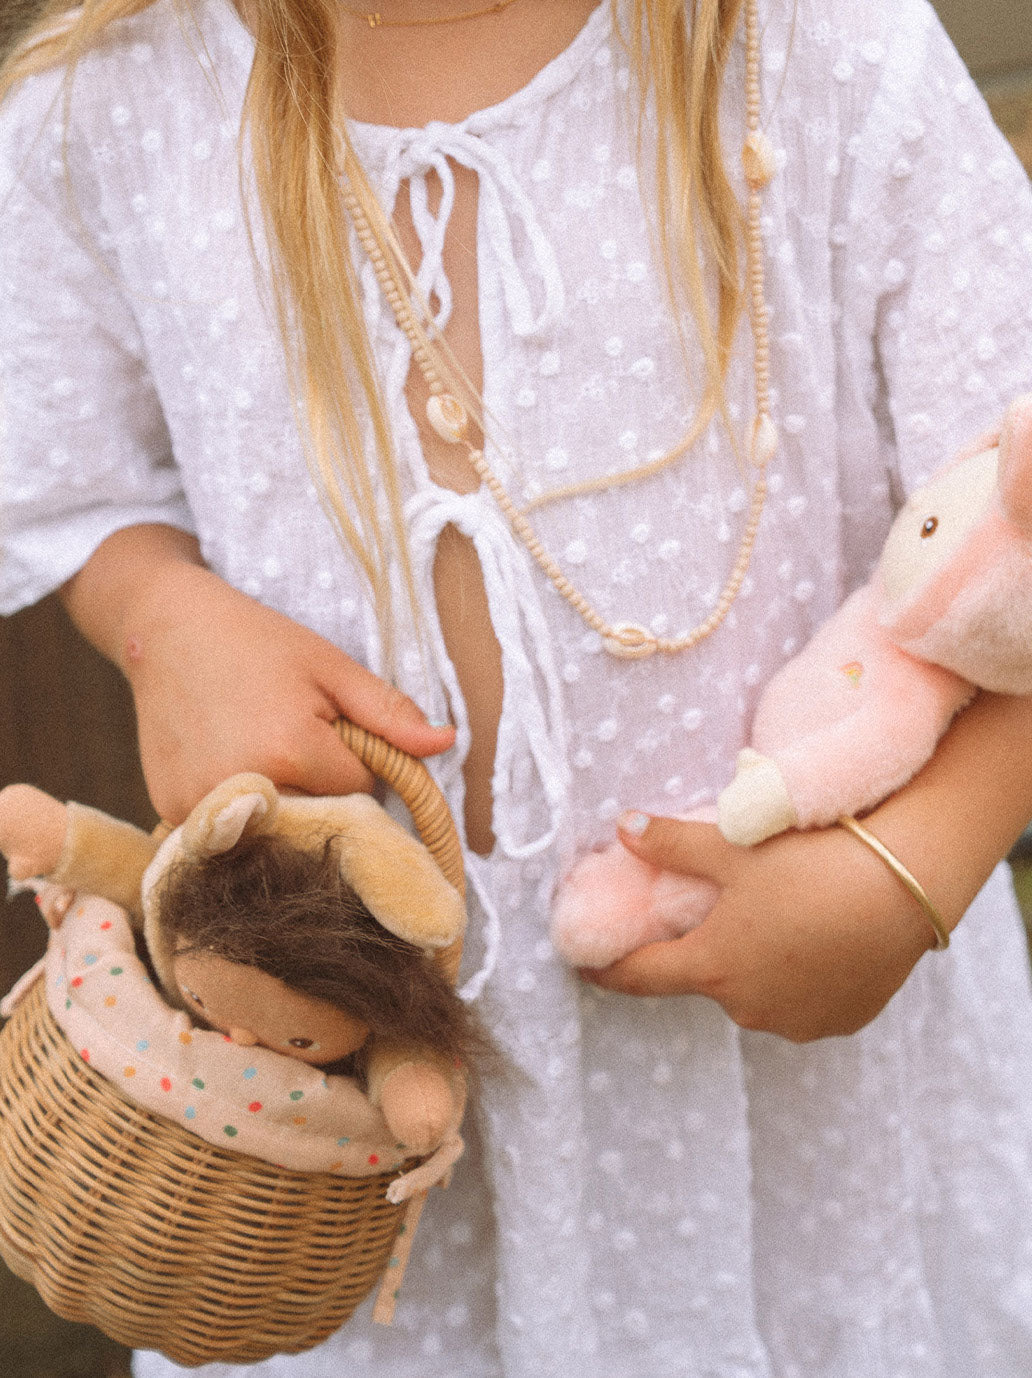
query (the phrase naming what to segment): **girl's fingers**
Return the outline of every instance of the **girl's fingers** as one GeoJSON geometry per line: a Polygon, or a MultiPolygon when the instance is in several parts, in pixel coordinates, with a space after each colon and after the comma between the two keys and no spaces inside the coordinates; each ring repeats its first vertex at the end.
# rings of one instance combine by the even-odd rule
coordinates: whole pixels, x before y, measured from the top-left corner
{"type": "MultiPolygon", "coordinates": [[[[584,979],[601,988],[639,996],[703,994],[718,998],[721,973],[711,939],[709,918],[697,929],[675,940],[647,944],[605,969],[582,971],[584,979]]],[[[623,844],[639,858],[668,871],[705,878],[723,887],[741,860],[742,851],[726,841],[712,823],[651,816],[630,811],[618,819],[619,836],[623,844]]]]}
{"type": "Polygon", "coordinates": [[[450,724],[439,725],[431,724],[421,709],[409,697],[342,653],[334,653],[322,679],[322,687],[342,716],[383,738],[400,749],[418,757],[437,754],[453,746],[455,730],[450,724]]]}
{"type": "Polygon", "coordinates": [[[338,796],[351,793],[372,792],[376,784],[376,778],[343,743],[331,723],[321,722],[315,726],[305,742],[298,744],[290,760],[278,762],[271,771],[266,770],[279,788],[292,789],[314,796],[338,796]]]}
{"type": "Polygon", "coordinates": [[[621,815],[617,822],[620,839],[624,846],[642,860],[665,870],[700,876],[723,884],[741,859],[741,850],[725,840],[715,825],[709,823],[648,815],[632,811],[621,815]]]}
{"type": "Polygon", "coordinates": [[[579,974],[588,982],[601,988],[638,996],[665,996],[691,994],[704,994],[716,998],[714,975],[704,944],[692,933],[676,940],[649,944],[636,950],[621,960],[602,970],[584,970],[579,974]]]}

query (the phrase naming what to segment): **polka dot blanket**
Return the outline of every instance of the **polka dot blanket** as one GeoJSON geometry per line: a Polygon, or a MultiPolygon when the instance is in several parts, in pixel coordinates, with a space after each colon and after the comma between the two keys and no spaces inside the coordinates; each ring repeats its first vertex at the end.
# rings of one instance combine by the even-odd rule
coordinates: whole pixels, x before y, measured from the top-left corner
{"type": "Polygon", "coordinates": [[[287,1168],[359,1177],[397,1169],[408,1154],[391,1136],[383,1118],[353,1077],[333,1075],[265,1048],[237,1046],[222,1033],[195,1027],[186,1013],[173,1009],[162,999],[136,949],[133,932],[124,909],[96,897],[77,897],[59,930],[54,933],[43,965],[50,1011],[80,1057],[130,1100],[179,1124],[206,1140],[287,1168]]]}

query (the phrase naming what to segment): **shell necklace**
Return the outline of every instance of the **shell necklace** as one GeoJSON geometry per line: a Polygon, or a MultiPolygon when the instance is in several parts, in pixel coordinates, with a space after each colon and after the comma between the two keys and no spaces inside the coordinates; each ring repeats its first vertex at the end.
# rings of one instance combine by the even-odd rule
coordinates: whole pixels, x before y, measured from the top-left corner
{"type": "MultiPolygon", "coordinates": [[[[777,170],[773,145],[760,128],[760,34],[756,0],[747,0],[745,13],[746,55],[745,89],[746,133],[742,156],[748,195],[745,220],[746,290],[753,337],[755,412],[748,444],[748,461],[754,474],[751,496],[736,560],[709,615],[694,628],[675,637],[659,637],[634,622],[609,623],[575,587],[537,537],[532,525],[488,464],[483,449],[467,440],[471,413],[443,379],[429,343],[433,325],[421,322],[413,306],[414,278],[390,228],[359,168],[351,160],[345,163],[342,196],[360,242],[398,324],[411,343],[413,360],[424,376],[430,394],[426,408],[428,422],[445,441],[465,447],[470,464],[507,519],[512,530],[556,590],[600,637],[607,652],[620,658],[639,659],[659,653],[676,654],[694,646],[720,627],[741,588],[748,570],[767,491],[766,471],[779,439],[770,414],[770,347],[761,226],[762,192],[777,170]]],[[[532,505],[581,492],[602,491],[649,475],[682,455],[697,435],[699,426],[688,440],[669,455],[642,468],[547,494],[532,505]]],[[[423,322],[429,322],[429,311],[422,310],[423,322]]]]}

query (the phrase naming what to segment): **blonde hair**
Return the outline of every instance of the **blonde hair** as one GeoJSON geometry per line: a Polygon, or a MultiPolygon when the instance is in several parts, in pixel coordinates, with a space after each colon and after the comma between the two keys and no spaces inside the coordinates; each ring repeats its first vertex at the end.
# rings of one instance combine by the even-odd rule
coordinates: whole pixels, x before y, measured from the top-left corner
{"type": "MultiPolygon", "coordinates": [[[[336,59],[340,37],[339,0],[239,0],[256,39],[255,56],[245,99],[244,123],[272,265],[272,294],[290,373],[292,396],[307,437],[308,460],[341,536],[368,578],[389,652],[392,620],[388,570],[399,559],[418,626],[419,616],[404,535],[398,468],[388,416],[363,316],[340,187],[341,155],[356,164],[337,113],[336,59]],[[372,465],[363,446],[362,408],[371,420],[376,448],[372,465]],[[386,494],[390,521],[385,529],[376,511],[377,474],[386,494]]],[[[699,413],[709,415],[722,406],[724,381],[743,300],[741,277],[741,214],[725,169],[719,130],[719,103],[728,56],[745,0],[692,0],[690,16],[684,0],[627,0],[622,36],[637,76],[642,113],[651,99],[656,115],[656,230],[676,322],[692,321],[705,360],[705,385],[699,413]],[[709,303],[715,273],[715,313],[709,303]]],[[[77,63],[111,23],[144,12],[155,0],[50,0],[0,70],[0,100],[25,76],[63,65],[70,83],[77,63]]],[[[437,341],[428,340],[443,377],[468,395],[455,362],[437,341]]],[[[391,235],[385,217],[375,225],[379,238],[391,235]]],[[[615,18],[621,18],[619,0],[611,0],[615,18]]],[[[190,0],[172,0],[188,13],[190,0]]]]}

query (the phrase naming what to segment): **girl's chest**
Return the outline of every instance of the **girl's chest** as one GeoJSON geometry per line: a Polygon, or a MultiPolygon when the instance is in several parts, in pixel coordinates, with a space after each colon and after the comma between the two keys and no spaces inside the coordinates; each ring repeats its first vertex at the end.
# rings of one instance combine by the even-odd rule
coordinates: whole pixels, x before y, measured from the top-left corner
{"type": "MultiPolygon", "coordinates": [[[[611,620],[635,620],[666,636],[705,617],[737,549],[748,497],[732,446],[719,424],[710,428],[690,455],[651,480],[619,487],[608,480],[653,461],[677,445],[694,418],[700,394],[700,362],[683,354],[644,214],[634,142],[589,85],[574,89],[561,116],[490,137],[446,129],[379,149],[378,180],[434,307],[447,303],[446,337],[463,369],[481,389],[489,418],[487,455],[518,506],[538,501],[530,516],[541,539],[577,587],[611,620]],[[583,481],[595,487],[587,496],[549,497],[583,481]]],[[[361,586],[309,484],[276,326],[257,280],[265,256],[256,224],[257,274],[239,189],[235,140],[224,133],[177,150],[182,176],[145,178],[118,206],[118,253],[198,525],[212,564],[241,587],[359,652],[367,635],[361,586]]],[[[805,283],[770,259],[780,338],[793,337],[791,368],[775,363],[778,414],[792,419],[778,457],[752,575],[734,616],[739,629],[681,669],[612,667],[579,617],[543,578],[534,577],[572,712],[575,763],[613,759],[612,741],[628,742],[626,770],[640,769],[642,752],[659,762],[672,738],[695,732],[725,698],[739,719],[755,687],[842,590],[834,426],[811,399],[834,392],[835,348],[829,323],[814,333],[805,283]]],[[[422,420],[422,384],[395,318],[367,264],[357,259],[368,332],[381,372],[407,490],[474,487],[460,453],[436,440],[422,420]]],[[[748,331],[744,330],[728,386],[732,425],[742,428],[752,411],[748,331]]],[[[675,775],[656,787],[675,791],[675,775]]]]}

